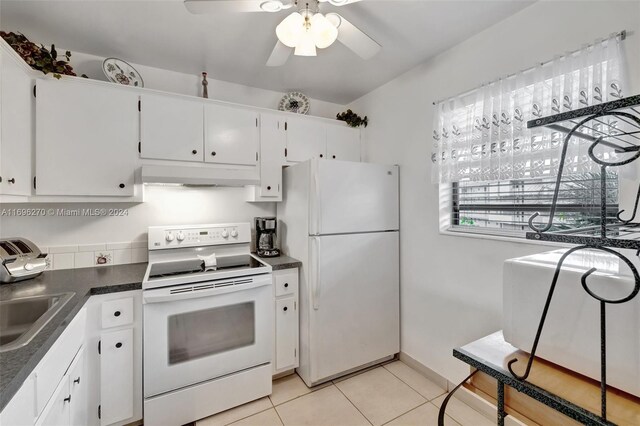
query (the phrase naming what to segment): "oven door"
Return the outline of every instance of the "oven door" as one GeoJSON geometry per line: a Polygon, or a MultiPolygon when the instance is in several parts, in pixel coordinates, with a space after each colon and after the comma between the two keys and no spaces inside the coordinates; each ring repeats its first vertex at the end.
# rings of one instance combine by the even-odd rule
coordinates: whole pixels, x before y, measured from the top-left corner
{"type": "Polygon", "coordinates": [[[144,396],[149,397],[270,362],[272,357],[273,335],[272,279],[270,274],[260,275],[163,288],[144,291],[144,396]]]}

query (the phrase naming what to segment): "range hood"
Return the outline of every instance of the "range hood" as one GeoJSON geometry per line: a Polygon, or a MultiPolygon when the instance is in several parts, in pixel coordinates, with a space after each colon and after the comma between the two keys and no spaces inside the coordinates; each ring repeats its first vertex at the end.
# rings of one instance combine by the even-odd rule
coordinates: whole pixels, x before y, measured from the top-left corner
{"type": "Polygon", "coordinates": [[[253,169],[231,169],[207,167],[168,166],[164,165],[146,165],[142,166],[141,177],[143,183],[166,183],[196,185],[210,185],[236,187],[240,187],[250,185],[258,185],[260,181],[257,170],[253,169]]]}

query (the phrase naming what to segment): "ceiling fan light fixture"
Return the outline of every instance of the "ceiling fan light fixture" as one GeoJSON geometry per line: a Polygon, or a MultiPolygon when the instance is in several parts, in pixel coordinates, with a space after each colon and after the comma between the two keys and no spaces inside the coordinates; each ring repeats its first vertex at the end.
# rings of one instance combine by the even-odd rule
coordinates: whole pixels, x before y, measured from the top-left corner
{"type": "Polygon", "coordinates": [[[316,49],[316,45],[312,36],[311,31],[308,30],[303,32],[303,35],[299,38],[298,43],[294,51],[294,55],[299,56],[317,56],[316,49]]]}
{"type": "Polygon", "coordinates": [[[350,0],[328,0],[330,4],[331,4],[335,6],[341,6],[346,4],[350,2],[350,0]]]}
{"type": "Polygon", "coordinates": [[[299,12],[294,12],[286,17],[276,28],[276,34],[279,40],[285,45],[292,48],[298,45],[305,31],[305,20],[299,12]]]}
{"type": "Polygon", "coordinates": [[[316,47],[323,49],[328,47],[336,41],[338,34],[338,29],[327,19],[321,13],[316,13],[311,19],[310,31],[316,47]]]}
{"type": "Polygon", "coordinates": [[[341,16],[335,13],[329,13],[325,15],[326,18],[334,27],[339,28],[342,22],[341,16]]]}
{"type": "Polygon", "coordinates": [[[281,1],[277,0],[269,0],[262,2],[260,5],[260,9],[267,12],[277,12],[282,10],[284,5],[281,1]]]}

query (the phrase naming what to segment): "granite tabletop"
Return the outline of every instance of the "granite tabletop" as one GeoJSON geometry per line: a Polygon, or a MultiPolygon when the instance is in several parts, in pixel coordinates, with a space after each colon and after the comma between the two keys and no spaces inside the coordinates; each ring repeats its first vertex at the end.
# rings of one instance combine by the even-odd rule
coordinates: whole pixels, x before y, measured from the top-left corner
{"type": "Polygon", "coordinates": [[[299,268],[302,264],[302,262],[298,260],[288,256],[284,255],[279,255],[281,256],[271,258],[267,258],[259,257],[260,260],[270,265],[273,271],[280,270],[295,268],[299,268]]]}
{"type": "Polygon", "coordinates": [[[142,282],[146,269],[147,263],[133,264],[74,269],[47,271],[35,278],[15,283],[0,285],[0,302],[12,298],[72,292],[76,293],[33,339],[26,346],[0,353],[0,412],[5,407],[53,344],[86,302],[90,296],[95,295],[142,289],[142,282]]]}

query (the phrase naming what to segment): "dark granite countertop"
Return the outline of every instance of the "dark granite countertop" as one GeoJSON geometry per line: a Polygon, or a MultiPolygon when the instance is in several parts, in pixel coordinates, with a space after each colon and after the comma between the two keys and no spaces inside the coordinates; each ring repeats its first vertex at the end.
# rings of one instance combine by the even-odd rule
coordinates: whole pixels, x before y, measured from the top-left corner
{"type": "Polygon", "coordinates": [[[5,407],[53,344],[80,310],[90,296],[103,294],[141,289],[147,263],[50,271],[46,271],[36,278],[11,284],[0,285],[0,301],[16,297],[21,297],[69,292],[76,293],[49,322],[26,346],[0,353],[0,412],[5,407]]]}
{"type": "Polygon", "coordinates": [[[266,258],[259,257],[260,260],[270,265],[273,271],[295,268],[299,268],[302,264],[302,262],[289,256],[283,255],[278,256],[280,257],[266,258]]]}

